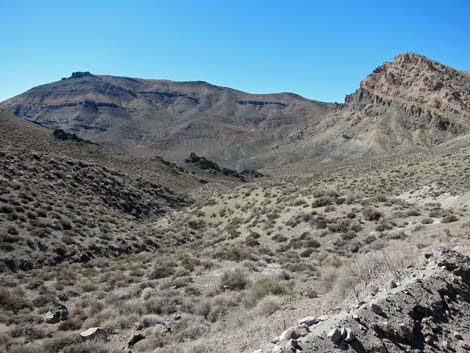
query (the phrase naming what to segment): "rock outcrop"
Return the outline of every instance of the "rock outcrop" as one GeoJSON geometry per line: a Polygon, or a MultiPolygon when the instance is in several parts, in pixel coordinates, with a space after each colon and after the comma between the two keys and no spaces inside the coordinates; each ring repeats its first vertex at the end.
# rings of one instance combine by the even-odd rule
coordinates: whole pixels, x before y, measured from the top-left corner
{"type": "MultiPolygon", "coordinates": [[[[330,352],[340,350],[347,352],[389,352],[459,352],[466,351],[470,345],[470,258],[460,253],[440,246],[434,251],[425,270],[416,270],[414,279],[406,285],[392,289],[370,302],[357,305],[354,309],[336,314],[321,322],[313,317],[309,317],[300,321],[309,328],[303,331],[301,335],[283,334],[274,347],[266,348],[258,352],[330,352]],[[291,343],[295,338],[295,348],[291,343]]],[[[285,331],[291,333],[296,331],[291,329],[285,331]]]]}
{"type": "Polygon", "coordinates": [[[227,168],[222,168],[216,163],[207,159],[208,158],[197,156],[193,151],[189,157],[185,159],[185,163],[189,165],[194,166],[211,174],[216,175],[221,175],[229,177],[237,178],[243,181],[247,181],[247,179],[258,178],[265,176],[263,174],[255,170],[251,169],[246,169],[240,172],[227,168]]]}
{"type": "Polygon", "coordinates": [[[45,322],[50,324],[54,324],[59,322],[62,321],[67,320],[68,316],[68,310],[66,306],[62,304],[56,302],[51,305],[51,306],[46,314],[45,318],[45,322]]]}

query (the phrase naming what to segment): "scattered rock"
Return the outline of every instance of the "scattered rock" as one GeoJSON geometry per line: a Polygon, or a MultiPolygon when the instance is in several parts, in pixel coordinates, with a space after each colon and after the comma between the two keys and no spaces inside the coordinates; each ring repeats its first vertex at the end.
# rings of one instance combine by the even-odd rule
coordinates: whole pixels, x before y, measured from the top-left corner
{"type": "Polygon", "coordinates": [[[375,303],[373,303],[370,305],[370,309],[375,313],[378,315],[384,316],[384,313],[382,308],[379,304],[375,303]]]}
{"type": "Polygon", "coordinates": [[[348,343],[353,341],[355,338],[355,337],[351,329],[350,328],[346,328],[345,331],[345,335],[342,335],[344,341],[348,343]]]}
{"type": "MultiPolygon", "coordinates": [[[[298,321],[306,327],[310,324],[316,324],[311,330],[316,334],[308,334],[306,338],[300,339],[303,352],[328,352],[339,348],[345,350],[351,349],[357,352],[379,352],[388,353],[402,351],[412,352],[425,351],[470,351],[470,343],[465,340],[464,328],[470,320],[470,305],[466,299],[470,297],[470,258],[449,249],[438,249],[426,267],[422,269],[408,268],[407,280],[400,284],[397,290],[388,292],[385,296],[368,303],[347,315],[345,311],[340,312],[331,318],[325,318],[327,323],[319,324],[324,318],[306,317],[298,321]],[[321,329],[328,324],[332,328],[327,335],[328,339],[324,339],[325,332],[321,329]]],[[[278,352],[295,352],[295,350],[285,350],[285,343],[295,338],[295,328],[291,328],[285,340],[279,344],[278,352]]]]}
{"type": "Polygon", "coordinates": [[[254,178],[259,178],[264,176],[263,174],[255,170],[247,169],[240,172],[227,168],[222,168],[216,163],[207,159],[208,158],[196,155],[193,151],[189,157],[183,161],[188,164],[196,167],[200,169],[208,172],[214,175],[220,175],[237,178],[243,181],[254,178]]]}
{"type": "Polygon", "coordinates": [[[80,333],[80,335],[83,340],[98,339],[106,339],[107,335],[107,331],[99,327],[92,327],[80,333]]]}
{"type": "Polygon", "coordinates": [[[333,343],[338,344],[341,342],[342,338],[341,330],[340,329],[336,327],[331,330],[330,331],[327,335],[327,336],[333,343]]]}
{"type": "Polygon", "coordinates": [[[67,319],[68,317],[68,310],[65,306],[65,305],[55,302],[50,307],[45,317],[45,322],[50,324],[54,324],[67,319]]]}
{"type": "Polygon", "coordinates": [[[306,336],[310,331],[306,325],[300,325],[295,327],[291,327],[285,330],[279,337],[278,341],[280,342],[285,341],[291,339],[297,339],[297,338],[306,336]]]}
{"type": "Polygon", "coordinates": [[[146,337],[142,334],[140,333],[136,333],[132,335],[128,342],[128,346],[129,348],[133,347],[136,343],[144,339],[146,337]]]}
{"type": "Polygon", "coordinates": [[[470,350],[470,344],[468,343],[462,343],[461,346],[461,348],[466,350],[470,350]]]}
{"type": "Polygon", "coordinates": [[[299,321],[299,325],[303,325],[310,326],[317,324],[319,321],[316,317],[312,316],[308,316],[306,317],[305,317],[300,320],[299,321]]]}

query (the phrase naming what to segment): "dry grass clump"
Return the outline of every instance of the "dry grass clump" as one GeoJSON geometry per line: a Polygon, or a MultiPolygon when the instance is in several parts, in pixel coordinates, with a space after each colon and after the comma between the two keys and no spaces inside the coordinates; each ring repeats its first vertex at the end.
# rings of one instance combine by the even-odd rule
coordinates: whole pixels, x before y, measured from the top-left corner
{"type": "Polygon", "coordinates": [[[16,287],[12,289],[5,288],[0,286],[0,308],[5,311],[9,311],[17,314],[20,310],[27,309],[31,309],[32,305],[25,297],[24,290],[20,287],[16,287]]]}
{"type": "Polygon", "coordinates": [[[368,207],[362,210],[363,215],[366,221],[376,221],[380,219],[383,215],[379,210],[368,207]]]}
{"type": "Polygon", "coordinates": [[[272,295],[265,297],[259,301],[256,307],[256,309],[261,315],[266,316],[270,316],[276,312],[281,308],[281,299],[277,296],[272,295]]]}
{"type": "Polygon", "coordinates": [[[334,302],[340,302],[352,297],[357,300],[369,294],[369,288],[371,285],[378,286],[384,286],[387,280],[393,279],[399,281],[404,276],[407,267],[414,263],[416,259],[416,255],[406,249],[399,248],[393,250],[373,252],[366,255],[361,255],[346,264],[334,272],[328,270],[322,274],[322,279],[324,284],[333,283],[332,290],[333,294],[331,297],[334,302]]]}
{"type": "Polygon", "coordinates": [[[240,269],[235,269],[224,272],[220,281],[220,286],[219,284],[220,289],[225,290],[229,289],[230,290],[243,290],[249,285],[249,281],[245,273],[240,269]]]}

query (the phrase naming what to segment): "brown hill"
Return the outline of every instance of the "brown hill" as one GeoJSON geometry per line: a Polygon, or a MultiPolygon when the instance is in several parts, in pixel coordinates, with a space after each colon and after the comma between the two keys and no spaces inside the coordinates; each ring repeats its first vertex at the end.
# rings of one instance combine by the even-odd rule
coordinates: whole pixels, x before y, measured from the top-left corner
{"type": "Polygon", "coordinates": [[[254,95],[202,82],[178,82],[93,75],[89,73],[75,73],[70,77],[57,82],[36,87],[1,104],[1,108],[16,115],[52,128],[58,128],[74,133],[83,138],[109,146],[115,149],[141,155],[160,155],[171,160],[184,158],[193,151],[219,162],[232,162],[252,156],[271,147],[272,143],[287,136],[294,129],[304,125],[309,121],[316,121],[326,113],[335,109],[337,105],[307,100],[297,95],[286,93],[262,95],[254,95]]]}
{"type": "Polygon", "coordinates": [[[470,125],[470,77],[468,73],[451,68],[414,53],[407,53],[396,56],[393,62],[387,62],[375,69],[361,84],[359,89],[347,97],[344,105],[336,111],[330,113],[317,123],[309,124],[291,133],[289,139],[279,140],[276,150],[263,153],[257,158],[263,165],[286,164],[294,162],[331,161],[413,151],[427,150],[431,147],[452,141],[468,132],[470,125]]]}
{"type": "Polygon", "coordinates": [[[181,160],[193,152],[231,168],[261,168],[296,163],[343,160],[351,158],[421,150],[447,142],[467,132],[470,124],[470,77],[467,72],[456,70],[414,53],[396,55],[394,62],[387,62],[375,69],[361,84],[359,89],[347,97],[343,105],[312,101],[290,93],[254,95],[201,82],[178,82],[93,75],[89,73],[74,73],[70,78],[34,88],[0,104],[0,108],[27,119],[49,127],[60,128],[84,138],[133,155],[150,156],[160,155],[169,160],[181,160]]]}

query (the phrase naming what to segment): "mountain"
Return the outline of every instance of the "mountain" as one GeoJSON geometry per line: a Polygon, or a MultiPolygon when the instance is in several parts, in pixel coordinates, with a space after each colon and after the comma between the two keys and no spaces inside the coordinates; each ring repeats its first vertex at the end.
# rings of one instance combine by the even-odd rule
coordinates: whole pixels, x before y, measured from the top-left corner
{"type": "Polygon", "coordinates": [[[169,160],[183,160],[192,152],[231,168],[262,168],[299,163],[308,164],[427,149],[452,140],[468,132],[470,124],[470,74],[454,69],[414,53],[404,53],[378,67],[360,83],[359,89],[346,97],[344,104],[316,102],[290,93],[268,94],[250,94],[201,82],[179,82],[93,75],[87,72],[80,72],[60,81],[36,87],[0,104],[1,109],[48,127],[59,128],[117,151],[143,156],[159,155],[169,160]]]}
{"type": "Polygon", "coordinates": [[[404,53],[396,56],[392,62],[387,62],[377,68],[360,83],[360,88],[351,95],[346,96],[345,103],[337,110],[327,114],[319,123],[308,124],[290,134],[297,138],[280,140],[276,151],[267,151],[257,157],[263,165],[274,165],[278,164],[323,162],[406,152],[426,150],[434,146],[453,141],[468,132],[470,127],[470,75],[466,72],[454,69],[414,53],[404,53]]]}
{"type": "Polygon", "coordinates": [[[0,108],[21,117],[48,127],[59,128],[89,140],[118,150],[141,155],[160,155],[170,160],[183,159],[193,151],[219,162],[231,162],[253,156],[271,146],[273,142],[286,136],[295,128],[304,125],[308,121],[315,121],[336,108],[336,104],[312,101],[290,93],[254,95],[202,82],[176,82],[160,80],[149,80],[97,75],[80,72],[60,81],[36,87],[1,104],[0,108]]]}
{"type": "Polygon", "coordinates": [[[388,62],[376,68],[361,84],[360,89],[345,99],[352,118],[359,125],[363,124],[360,119],[367,119],[366,123],[373,129],[374,125],[380,126],[387,133],[388,143],[393,146],[404,141],[419,145],[431,146],[439,144],[457,135],[467,132],[470,124],[470,77],[467,73],[453,69],[422,56],[412,53],[407,53],[396,56],[393,62],[388,62]]]}
{"type": "Polygon", "coordinates": [[[441,65],[416,54],[404,54],[376,69],[342,105],[317,103],[289,94],[241,98],[243,93],[202,83],[175,83],[156,81],[127,79],[78,73],[63,81],[37,88],[2,104],[3,109],[40,122],[43,126],[0,111],[0,353],[98,353],[121,352],[161,353],[293,352],[340,351],[402,351],[456,352],[469,350],[470,289],[470,136],[468,132],[468,74],[441,65]],[[231,154],[238,145],[228,130],[251,128],[258,134],[243,135],[246,155],[231,154]],[[162,133],[159,129],[175,133],[164,149],[149,148],[150,135],[162,133]],[[159,85],[160,103],[148,103],[137,85],[159,85]],[[193,131],[181,127],[199,125],[198,133],[209,135],[209,127],[220,128],[203,143],[193,131]],[[182,109],[186,96],[197,96],[200,101],[192,108],[182,109]],[[186,159],[176,164],[157,156],[161,152],[186,159]],[[263,170],[240,172],[240,165],[264,166],[263,170]],[[272,125],[274,114],[277,105],[278,125],[272,125]],[[28,96],[31,102],[17,105],[28,96]]]}

